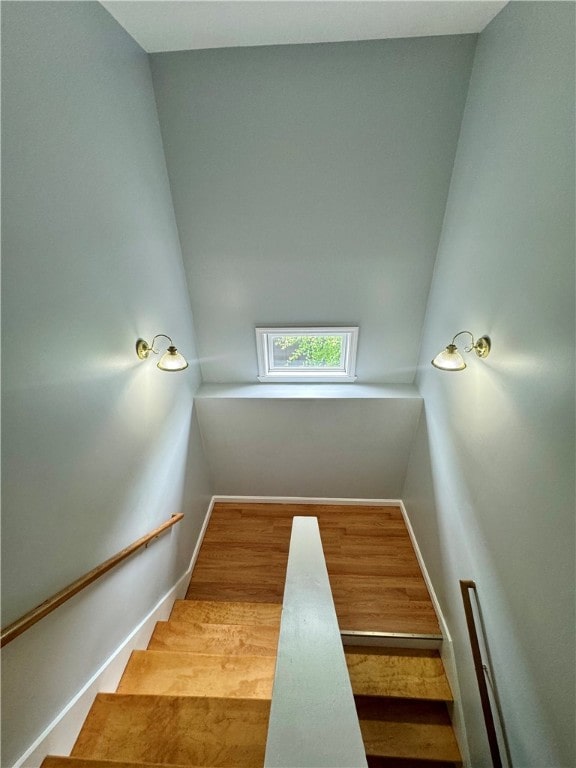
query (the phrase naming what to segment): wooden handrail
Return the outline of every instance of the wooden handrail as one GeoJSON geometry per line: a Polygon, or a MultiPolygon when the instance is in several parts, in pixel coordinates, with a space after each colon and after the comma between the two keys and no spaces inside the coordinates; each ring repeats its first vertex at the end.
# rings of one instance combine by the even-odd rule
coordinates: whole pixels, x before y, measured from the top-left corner
{"type": "Polygon", "coordinates": [[[170,519],[149,533],[139,539],[90,571],[12,623],[1,630],[1,638],[0,647],[3,647],[79,592],[143,547],[147,546],[150,541],[157,538],[165,531],[183,518],[183,513],[176,513],[170,519]]]}
{"type": "Polygon", "coordinates": [[[474,616],[469,590],[476,592],[476,585],[474,581],[468,580],[459,580],[469,636],[471,645],[474,665],[478,685],[491,756],[494,768],[502,768],[502,764],[496,730],[489,697],[488,687],[486,682],[474,616]]]}

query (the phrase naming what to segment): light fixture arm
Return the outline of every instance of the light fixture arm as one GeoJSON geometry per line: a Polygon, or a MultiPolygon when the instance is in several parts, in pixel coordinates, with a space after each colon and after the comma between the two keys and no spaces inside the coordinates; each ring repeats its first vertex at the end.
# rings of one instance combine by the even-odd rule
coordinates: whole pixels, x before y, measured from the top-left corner
{"type": "Polygon", "coordinates": [[[469,352],[475,349],[476,344],[475,343],[473,334],[469,331],[465,330],[462,331],[457,333],[453,338],[451,343],[456,346],[455,341],[457,337],[463,334],[467,334],[471,337],[472,343],[471,347],[466,347],[464,348],[466,352],[469,352]]]}
{"type": "Polygon", "coordinates": [[[155,354],[159,354],[158,350],[154,349],[155,340],[162,337],[168,340],[170,345],[173,345],[172,339],[168,336],[164,334],[156,334],[153,338],[150,344],[141,338],[137,340],[136,346],[136,350],[137,354],[140,359],[147,359],[151,352],[155,354]]]}
{"type": "Polygon", "coordinates": [[[169,345],[172,346],[173,344],[172,338],[164,334],[158,334],[154,336],[150,345],[149,350],[155,354],[159,354],[159,352],[155,349],[154,348],[154,344],[157,338],[163,337],[169,341],[169,345]]]}

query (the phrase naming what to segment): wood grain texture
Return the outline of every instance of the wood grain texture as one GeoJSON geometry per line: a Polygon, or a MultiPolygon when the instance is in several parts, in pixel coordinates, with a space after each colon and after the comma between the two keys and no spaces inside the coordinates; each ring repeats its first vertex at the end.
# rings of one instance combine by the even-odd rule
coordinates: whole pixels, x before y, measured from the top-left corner
{"type": "Polygon", "coordinates": [[[275,626],[259,625],[220,624],[196,622],[171,621],[167,622],[157,622],[147,649],[161,651],[177,651],[211,655],[215,654],[230,655],[265,656],[275,657],[278,643],[279,631],[275,626]]]}
{"type": "MultiPolygon", "coordinates": [[[[97,760],[60,756],[47,756],[41,764],[41,768],[182,768],[182,766],[155,763],[153,764],[149,763],[102,760],[97,760]]],[[[204,768],[201,766],[186,766],[186,768],[204,768]]]]}
{"type": "Polygon", "coordinates": [[[280,604],[258,602],[254,603],[244,602],[227,603],[220,601],[204,600],[200,601],[190,600],[175,600],[170,617],[170,621],[229,624],[264,625],[279,628],[282,609],[280,604]]]}
{"type": "Polygon", "coordinates": [[[359,695],[452,702],[452,694],[444,670],[443,664],[437,651],[400,649],[345,647],[345,655],[353,693],[359,695]]]}
{"type": "Polygon", "coordinates": [[[111,694],[98,694],[72,751],[72,756],[133,762],[194,766],[210,766],[214,768],[252,768],[263,765],[270,703],[262,700],[254,700],[111,694]]]}
{"type": "Polygon", "coordinates": [[[367,755],[379,757],[443,761],[460,765],[461,758],[445,703],[394,700],[359,696],[355,698],[367,755]]]}
{"type": "Polygon", "coordinates": [[[261,657],[213,655],[197,655],[184,652],[170,652],[145,650],[132,653],[117,689],[118,693],[135,694],[234,698],[271,700],[275,666],[275,659],[269,656],[261,657]]]}
{"type": "Polygon", "coordinates": [[[322,541],[337,614],[341,630],[441,634],[438,621],[399,507],[381,506],[239,503],[215,503],[188,591],[187,600],[239,601],[282,603],[292,518],[297,515],[318,517],[322,541]]]}

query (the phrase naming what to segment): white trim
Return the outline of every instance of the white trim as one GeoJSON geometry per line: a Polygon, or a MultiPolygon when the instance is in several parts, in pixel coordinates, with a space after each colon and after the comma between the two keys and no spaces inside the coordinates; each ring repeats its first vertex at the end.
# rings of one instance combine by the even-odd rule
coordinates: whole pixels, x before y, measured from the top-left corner
{"type": "Polygon", "coordinates": [[[243,496],[238,495],[219,495],[217,494],[212,497],[213,503],[221,502],[224,503],[263,503],[286,504],[334,505],[367,506],[402,506],[402,500],[378,499],[336,498],[318,497],[243,496]]]}
{"type": "Polygon", "coordinates": [[[441,656],[446,674],[452,691],[454,701],[450,708],[450,716],[465,768],[471,768],[471,764],[459,683],[452,638],[418,544],[404,503],[400,500],[399,505],[420,567],[439,621],[444,640],[441,646],[441,656]]]}
{"type": "Polygon", "coordinates": [[[304,374],[300,368],[299,372],[292,374],[271,372],[267,374],[257,376],[257,380],[262,383],[269,383],[287,384],[285,383],[316,384],[328,383],[335,384],[346,384],[353,383],[357,380],[357,376],[351,376],[344,373],[339,373],[332,371],[328,373],[315,369],[308,374],[304,374]]]}
{"type": "Polygon", "coordinates": [[[356,381],[355,373],[358,335],[359,326],[299,326],[297,327],[255,327],[258,367],[258,381],[263,382],[286,383],[350,383],[356,381]],[[340,368],[299,368],[275,367],[273,362],[272,343],[272,336],[286,336],[290,335],[299,336],[322,336],[331,335],[343,337],[343,348],[340,368]]]}
{"type": "Polygon", "coordinates": [[[212,496],[207,510],[203,524],[199,533],[196,545],[192,554],[190,563],[186,573],[191,575],[194,569],[205,535],[212,513],[216,497],[212,496]]]}
{"type": "Polygon", "coordinates": [[[405,507],[403,501],[399,500],[399,504],[412,544],[434,607],[440,622],[441,631],[446,641],[452,644],[452,639],[445,621],[440,604],[438,600],[423,558],[405,507]]]}
{"type": "Polygon", "coordinates": [[[116,689],[132,651],[146,648],[156,622],[168,619],[174,601],[185,597],[187,589],[214,506],[214,498],[212,496],[188,567],[172,588],[166,593],[114,651],[95,673],[59,713],[25,752],[14,764],[11,768],[37,768],[48,754],[69,754],[97,693],[102,692],[111,692],[116,689]]]}

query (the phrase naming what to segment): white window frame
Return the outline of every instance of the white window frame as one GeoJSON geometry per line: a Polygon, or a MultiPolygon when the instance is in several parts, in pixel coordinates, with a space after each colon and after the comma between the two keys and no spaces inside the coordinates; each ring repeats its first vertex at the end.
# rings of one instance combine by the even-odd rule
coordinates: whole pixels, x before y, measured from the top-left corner
{"type": "Polygon", "coordinates": [[[297,327],[259,327],[255,329],[259,373],[258,378],[259,382],[298,383],[320,383],[353,382],[357,379],[355,374],[358,333],[358,327],[344,326],[327,327],[309,326],[297,327]],[[273,337],[280,335],[340,335],[344,336],[343,364],[340,370],[321,368],[275,368],[271,365],[272,361],[272,349],[273,337]]]}

